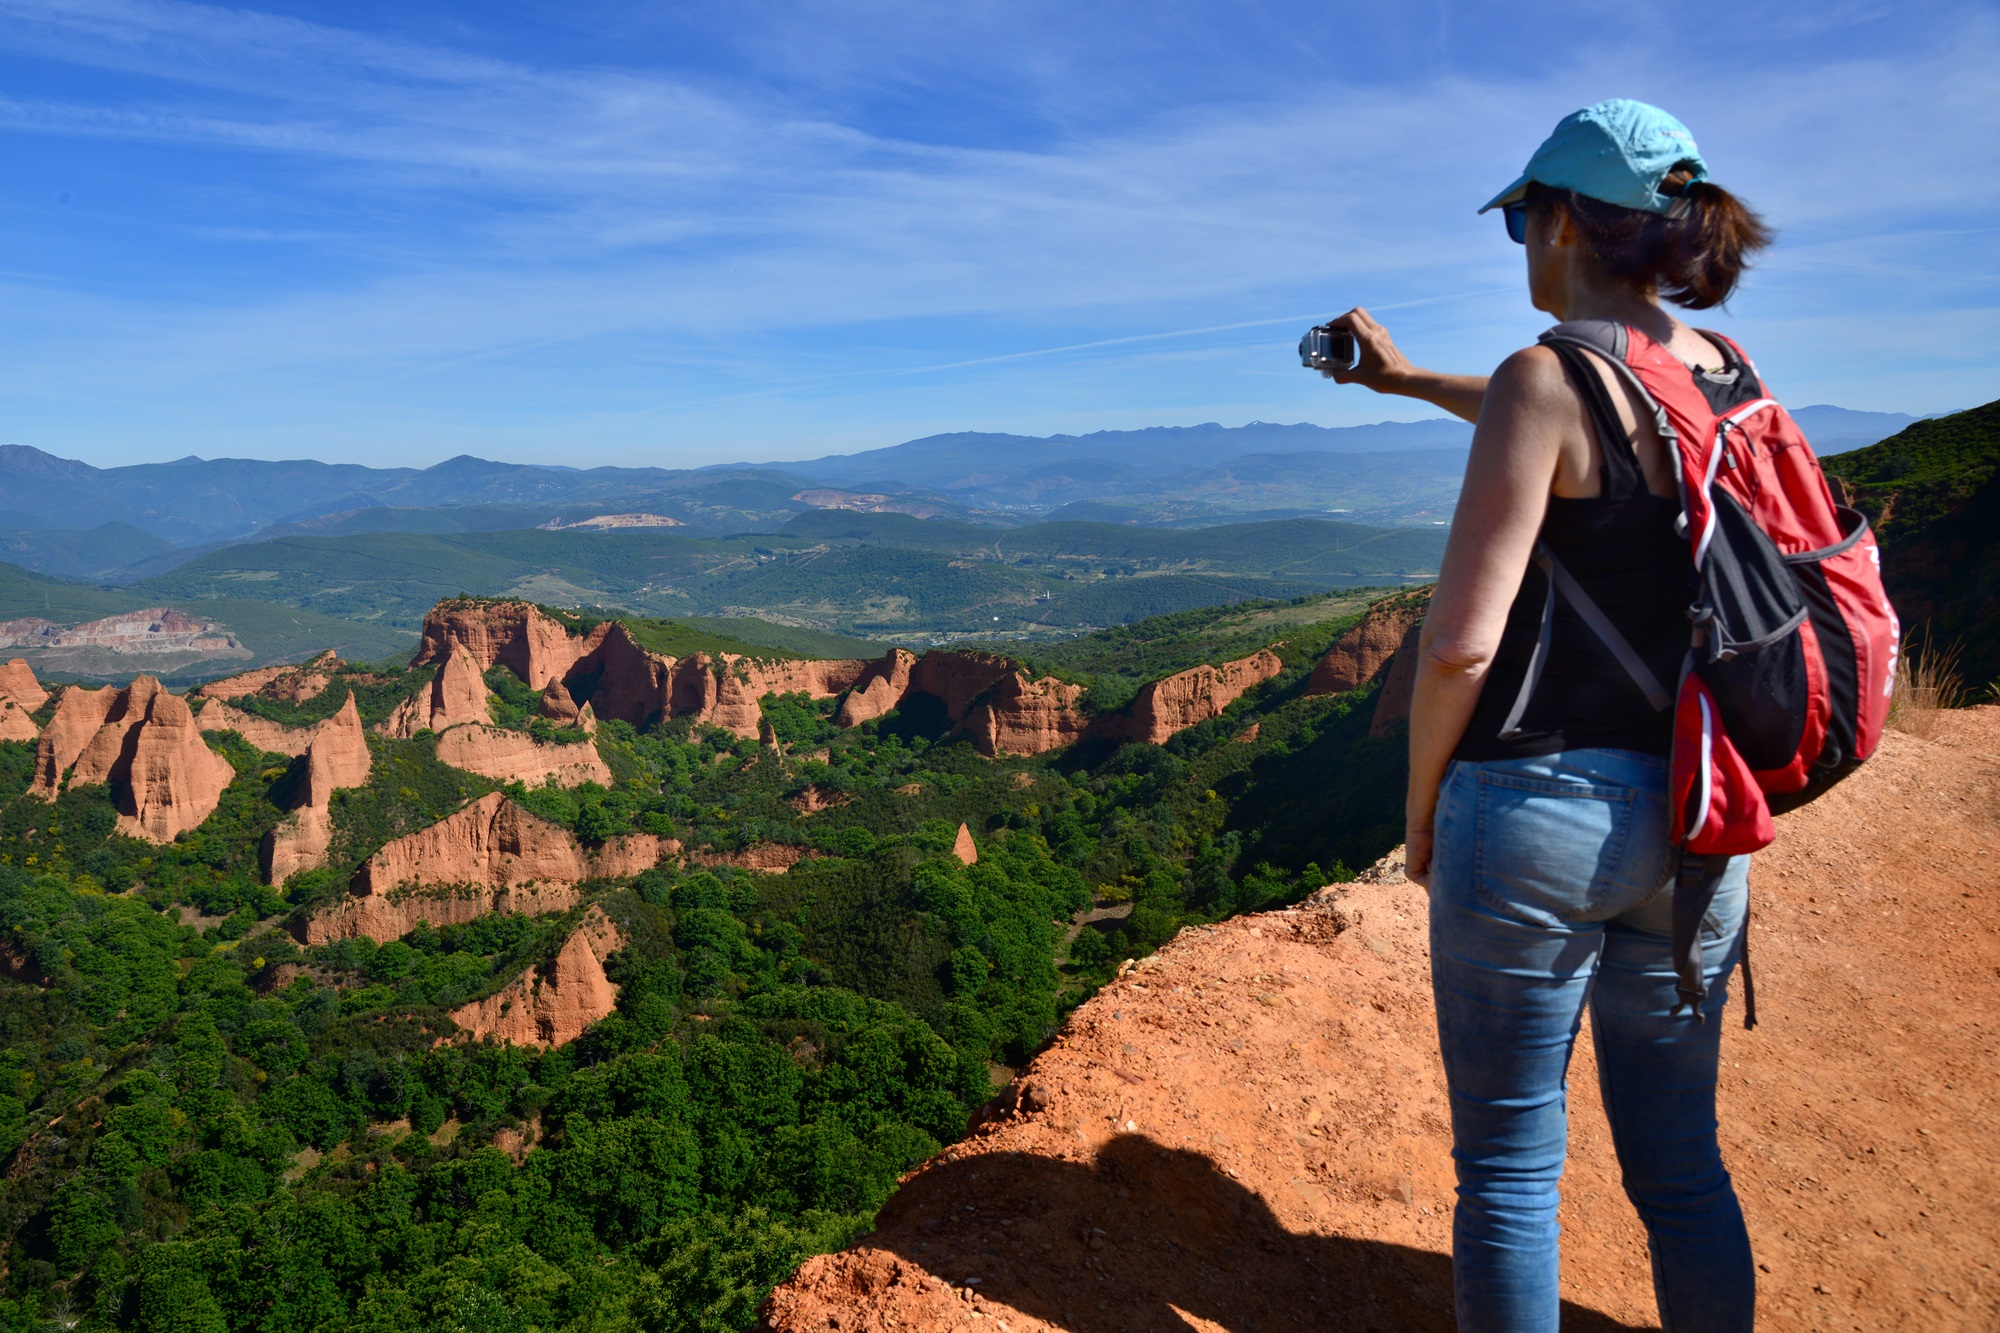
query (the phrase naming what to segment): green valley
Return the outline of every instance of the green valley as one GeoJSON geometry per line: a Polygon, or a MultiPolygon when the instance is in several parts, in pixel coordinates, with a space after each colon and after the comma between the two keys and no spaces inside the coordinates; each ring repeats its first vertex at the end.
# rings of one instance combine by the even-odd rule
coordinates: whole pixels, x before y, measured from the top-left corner
{"type": "MultiPolygon", "coordinates": [[[[871,678],[759,698],[762,739],[725,729],[721,703],[629,723],[631,668],[592,653],[743,653],[730,622],[629,621],[623,640],[596,616],[463,600],[438,607],[415,668],[322,666],[222,687],[207,751],[226,762],[226,785],[199,826],[158,844],[120,824],[134,778],[37,788],[35,743],[0,742],[0,1150],[13,1164],[0,1188],[0,1326],[159,1329],[747,1329],[764,1292],[802,1260],[861,1233],[902,1172],[963,1134],[968,1117],[1119,964],[1194,924],[1289,901],[1379,856],[1399,838],[1402,745],[1398,728],[1374,725],[1376,684],[1336,697],[1305,692],[1313,661],[1366,607],[1368,595],[1336,593],[1173,615],[1067,642],[1047,665],[1085,690],[1079,716],[1109,716],[1143,679],[1276,644],[1283,668],[1154,745],[1093,739],[992,758],[940,695],[916,693],[924,671],[1000,670],[976,652],[916,666],[901,706],[855,724],[845,711],[871,678]],[[386,857],[488,810],[512,810],[529,858],[568,846],[610,865],[536,908],[504,894],[470,918],[430,921],[457,890],[407,887],[382,910],[419,914],[413,928],[363,933],[340,925],[386,857]],[[452,766],[454,736],[483,731],[602,762],[605,781],[531,783],[452,766]],[[513,1037],[507,1010],[573,993],[579,948],[603,940],[596,1020],[551,1044],[513,1037]],[[480,710],[408,733],[395,720],[442,688],[475,646],[553,684],[538,691],[506,664],[485,668],[480,710]],[[344,711],[367,760],[330,798],[311,796],[320,759],[259,750],[338,725],[344,711]],[[325,800],[330,837],[321,864],[266,883],[270,850],[310,800],[325,800]],[[603,714],[593,735],[548,716],[562,681],[603,714]]],[[[762,649],[715,667],[724,683],[815,663],[762,649]]],[[[58,732],[59,694],[32,710],[49,746],[58,732]]]]}

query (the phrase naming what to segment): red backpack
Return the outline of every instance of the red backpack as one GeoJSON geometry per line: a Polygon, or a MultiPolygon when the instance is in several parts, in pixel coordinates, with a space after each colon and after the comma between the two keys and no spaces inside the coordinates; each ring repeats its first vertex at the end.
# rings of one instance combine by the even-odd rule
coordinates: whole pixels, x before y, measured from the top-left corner
{"type": "MultiPolygon", "coordinates": [[[[1596,352],[1652,405],[1655,428],[1669,447],[1680,484],[1680,530],[1691,543],[1696,594],[1690,608],[1691,646],[1676,689],[1667,691],[1566,571],[1551,567],[1550,588],[1561,591],[1659,709],[1673,708],[1675,720],[1670,783],[1682,856],[1674,903],[1674,949],[1680,995],[1699,1019],[1705,994],[1698,931],[1728,857],[1761,849],[1775,838],[1772,816],[1815,798],[1873,754],[1886,724],[1900,629],[1881,580],[1879,549],[1863,514],[1836,503],[1806,438],[1783,407],[1764,394],[1754,367],[1736,344],[1716,333],[1704,334],[1729,352],[1732,365],[1721,372],[1696,372],[1638,330],[1607,320],[1560,324],[1540,339],[1568,361],[1578,346],[1596,352]]],[[[1747,1025],[1754,1026],[1754,997],[1749,984],[1746,919],[1744,958],[1747,1025]]]]}

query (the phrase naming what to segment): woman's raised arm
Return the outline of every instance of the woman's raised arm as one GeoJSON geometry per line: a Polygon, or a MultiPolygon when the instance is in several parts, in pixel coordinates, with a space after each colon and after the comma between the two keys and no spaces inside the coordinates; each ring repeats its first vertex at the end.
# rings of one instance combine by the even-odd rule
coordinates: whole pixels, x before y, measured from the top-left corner
{"type": "Polygon", "coordinates": [[[1426,401],[1465,420],[1477,423],[1488,377],[1445,374],[1416,367],[1398,350],[1387,330],[1359,306],[1329,322],[1331,327],[1354,333],[1360,361],[1353,370],[1322,368],[1322,375],[1343,384],[1358,384],[1380,393],[1411,397],[1426,401]]]}
{"type": "Polygon", "coordinates": [[[1500,365],[1486,389],[1463,484],[1433,600],[1422,630],[1410,729],[1410,768],[1406,810],[1408,876],[1420,884],[1428,881],[1433,822],[1440,782],[1477,702],[1542,524],[1565,436],[1581,427],[1581,410],[1554,352],[1538,347],[1517,352],[1500,365]]]}

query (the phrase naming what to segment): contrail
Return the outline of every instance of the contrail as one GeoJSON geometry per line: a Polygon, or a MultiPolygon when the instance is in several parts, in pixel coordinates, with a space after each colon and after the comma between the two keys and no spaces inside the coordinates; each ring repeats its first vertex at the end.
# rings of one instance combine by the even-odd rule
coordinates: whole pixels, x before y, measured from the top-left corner
{"type": "MultiPolygon", "coordinates": [[[[1119,337],[915,367],[842,371],[748,385],[728,392],[604,414],[611,417],[638,417],[680,414],[725,403],[768,397],[796,390],[861,379],[907,377],[1099,349],[1286,324],[1309,324],[1326,318],[1323,314],[1305,313],[1119,337]]],[[[1517,286],[1475,290],[1370,306],[1371,312],[1397,310],[1516,292],[1517,286]]],[[[506,352],[470,354],[459,361],[483,360],[506,352]]],[[[555,338],[533,345],[537,347],[574,340],[570,338],[555,338]]]]}
{"type": "MultiPolygon", "coordinates": [[[[1293,314],[1284,316],[1218,325],[1134,335],[912,368],[860,373],[886,376],[919,374],[1002,363],[1045,356],[1123,345],[1218,333],[1281,324],[1309,323],[1323,317],[1312,314],[1293,314]]],[[[1370,307],[1374,310],[1394,310],[1516,291],[1513,286],[1437,296],[1370,307]]]]}
{"type": "MultiPolygon", "coordinates": [[[[685,411],[731,401],[770,396],[789,390],[866,378],[906,377],[1105,348],[1286,324],[1308,324],[1326,318],[1309,312],[1226,324],[1140,334],[916,367],[847,371],[767,383],[705,398],[637,410],[629,415],[685,411]]],[[[1372,311],[1389,311],[1515,292],[1519,289],[1509,286],[1434,296],[1367,307],[1372,311]]]]}

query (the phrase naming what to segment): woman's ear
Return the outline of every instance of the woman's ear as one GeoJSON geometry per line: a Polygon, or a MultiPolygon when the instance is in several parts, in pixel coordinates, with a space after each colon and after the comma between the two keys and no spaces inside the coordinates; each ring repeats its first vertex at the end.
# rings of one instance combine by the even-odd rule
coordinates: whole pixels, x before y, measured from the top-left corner
{"type": "Polygon", "coordinates": [[[1569,209],[1559,202],[1555,202],[1545,209],[1539,221],[1543,229],[1542,238],[1545,244],[1553,248],[1568,248],[1578,243],[1581,238],[1581,234],[1569,209]]]}

